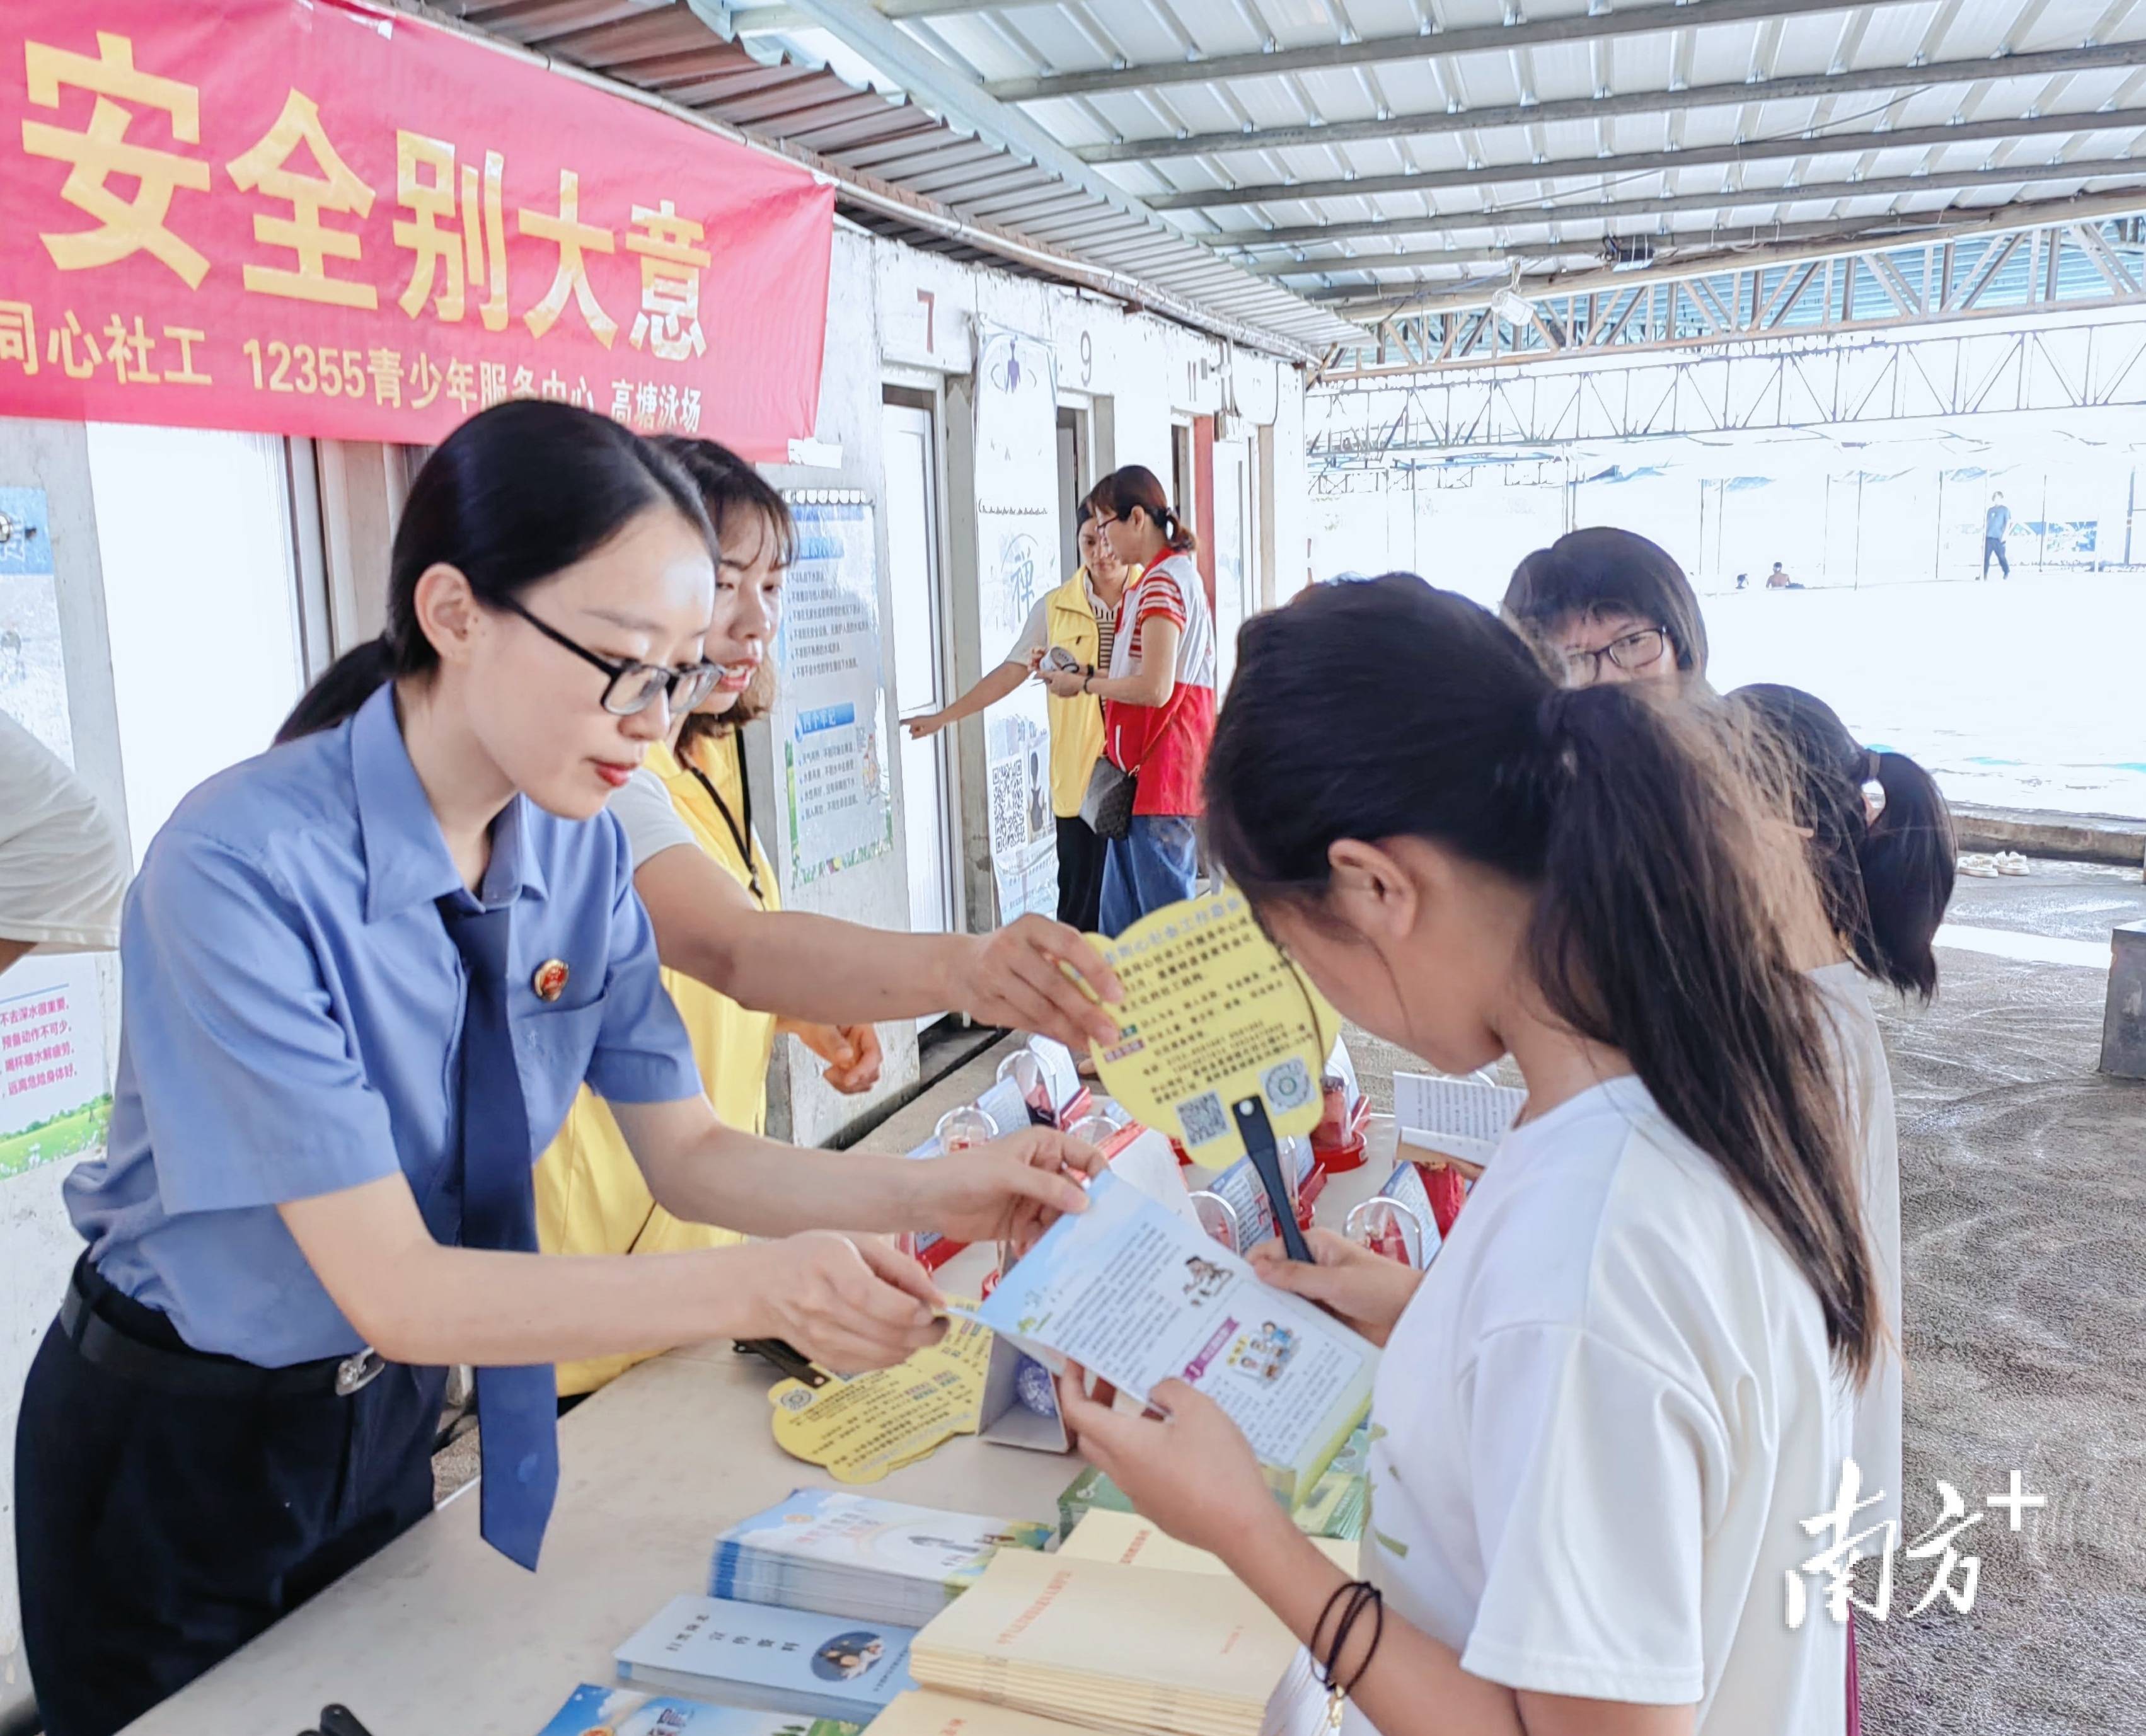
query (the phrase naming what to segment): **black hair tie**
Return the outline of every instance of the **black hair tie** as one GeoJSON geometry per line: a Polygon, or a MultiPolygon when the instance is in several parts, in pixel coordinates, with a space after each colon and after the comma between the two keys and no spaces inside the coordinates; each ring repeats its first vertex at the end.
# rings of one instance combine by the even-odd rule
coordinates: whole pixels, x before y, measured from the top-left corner
{"type": "Polygon", "coordinates": [[[1346,1582],[1329,1598],[1313,1628],[1308,1649],[1314,1660],[1315,1675],[1329,1696],[1327,1729],[1337,1727],[1341,1707],[1361,1681],[1383,1640],[1383,1593],[1368,1580],[1346,1582]],[[1339,1679],[1340,1661],[1350,1640],[1367,1609],[1373,1617],[1372,1637],[1360,1659],[1345,1683],[1339,1679]],[[1334,1619],[1333,1638],[1322,1646],[1320,1639],[1330,1619],[1334,1619]]]}

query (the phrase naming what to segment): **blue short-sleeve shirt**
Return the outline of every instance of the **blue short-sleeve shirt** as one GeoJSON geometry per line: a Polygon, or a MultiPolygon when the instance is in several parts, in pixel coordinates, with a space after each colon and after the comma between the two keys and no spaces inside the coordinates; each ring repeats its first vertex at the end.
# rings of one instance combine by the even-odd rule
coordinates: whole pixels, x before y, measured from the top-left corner
{"type": "MultiPolygon", "coordinates": [[[[404,746],[390,686],[375,693],[350,721],[237,766],[192,791],[151,844],[122,919],[122,1041],[107,1155],[80,1165],[65,1183],[67,1205],[102,1275],[123,1293],[166,1314],[190,1345],[272,1367],[352,1352],[362,1342],[314,1275],[275,1207],[403,1173],[436,1238],[450,1242],[459,1234],[459,1041],[465,1004],[465,970],[435,901],[469,899],[404,746]]],[[[613,1101],[671,1101],[702,1092],[689,1039],[660,980],[656,945],[616,820],[561,821],[517,796],[496,822],[482,902],[512,906],[509,1008],[534,1160],[556,1133],[581,1083],[613,1101]],[[556,960],[567,974],[553,1000],[537,993],[538,972],[556,960]]]]}

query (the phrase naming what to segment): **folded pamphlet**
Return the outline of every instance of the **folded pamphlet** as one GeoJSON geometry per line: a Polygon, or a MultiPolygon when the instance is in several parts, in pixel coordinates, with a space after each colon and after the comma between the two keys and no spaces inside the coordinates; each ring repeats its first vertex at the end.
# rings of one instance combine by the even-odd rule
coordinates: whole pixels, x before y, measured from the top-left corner
{"type": "Polygon", "coordinates": [[[806,1613],[734,1600],[684,1596],[675,1599],[614,1654],[620,1679],[645,1689],[673,1691],[742,1709],[787,1713],[806,1718],[868,1724],[895,1695],[915,1686],[907,1668],[914,1629],[856,1618],[806,1613]]]}
{"type": "Polygon", "coordinates": [[[984,1517],[884,1500],[847,1492],[798,1489],[781,1503],[724,1531],[717,1540],[711,1569],[711,1596],[919,1627],[973,1584],[1001,1547],[1047,1549],[1055,1530],[1048,1523],[984,1517]]]}
{"type": "Polygon", "coordinates": [[[1404,1143],[1444,1155],[1459,1158],[1480,1167],[1488,1163],[1525,1102],[1525,1090],[1480,1080],[1396,1072],[1394,1076],[1395,1115],[1400,1137],[1404,1143]]]}
{"type": "Polygon", "coordinates": [[[1165,1379],[1180,1379],[1212,1398],[1242,1429],[1280,1499],[1294,1509],[1307,1498],[1368,1409],[1379,1354],[1371,1344],[1310,1304],[1260,1284],[1250,1266],[1186,1221],[1105,1172],[1090,1185],[1087,1210],[1060,1219],[1000,1282],[975,1317],[1055,1368],[1071,1359],[1141,1401],[1165,1379]]]}

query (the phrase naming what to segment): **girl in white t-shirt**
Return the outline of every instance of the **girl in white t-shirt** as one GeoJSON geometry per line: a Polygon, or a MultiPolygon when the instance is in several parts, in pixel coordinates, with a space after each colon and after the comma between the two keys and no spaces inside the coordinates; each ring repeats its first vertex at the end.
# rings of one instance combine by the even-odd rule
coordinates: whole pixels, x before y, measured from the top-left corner
{"type": "MultiPolygon", "coordinates": [[[[1787,954],[1779,912],[1806,887],[1770,885],[1783,857],[1760,835],[1774,821],[1695,725],[1619,685],[1560,691],[1510,630],[1466,600],[1399,575],[1316,591],[1245,628],[1239,687],[1220,721],[1206,781],[1212,848],[1280,942],[1347,1017],[1452,1074],[1513,1055],[1530,1100],[1428,1274],[1320,1238],[1319,1265],[1266,1262],[1274,1280],[1325,1304],[1386,1346],[1372,1409],[1372,1505],[1364,1565],[1381,1609],[1305,1541],[1271,1498],[1244,1437],[1213,1404],[1175,1382],[1157,1390],[1167,1420],[1120,1415],[1064,1384],[1065,1409],[1085,1452],[1165,1529],[1220,1555],[1306,1644],[1313,1667],[1350,1694],[1356,1729],[1395,1736],[1495,1733],[1837,1736],[1845,1725],[1845,1633],[1806,1562],[1822,1551],[1849,1443],[1844,1390],[1869,1369],[1880,1330],[1877,1290],[1819,991],[1787,954]]],[[[1315,1724],[1317,1690],[1293,1710],[1315,1724]]]]}
{"type": "Polygon", "coordinates": [[[1866,986],[1866,978],[1925,1002],[1934,994],[1939,970],[1933,944],[1955,884],[1957,846],[1949,809],[1932,776],[1909,756],[1862,747],[1829,706],[1799,689],[1755,684],[1729,695],[1729,706],[1774,734],[1784,751],[1799,829],[1809,836],[1811,863],[1824,905],[1832,956],[1810,973],[1825,997],[1840,1052],[1840,1081],[1861,1140],[1863,1204],[1889,1332],[1854,1406],[1853,1445],[1865,1494],[1882,1496],[1860,1523],[1902,1519],[1902,1294],[1897,1124],[1888,1063],[1866,986]]]}

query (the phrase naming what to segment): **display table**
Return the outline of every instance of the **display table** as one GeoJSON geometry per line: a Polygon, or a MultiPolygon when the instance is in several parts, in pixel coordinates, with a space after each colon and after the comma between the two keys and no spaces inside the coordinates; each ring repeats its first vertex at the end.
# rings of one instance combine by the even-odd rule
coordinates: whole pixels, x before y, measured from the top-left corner
{"type": "MultiPolygon", "coordinates": [[[[474,1483],[401,1539],[129,1729],[138,1736],[292,1736],[313,1726],[324,1703],[347,1704],[377,1736],[535,1736],[577,1682],[612,1680],[611,1652],[673,1595],[704,1591],[713,1541],[719,1531],[803,1486],[831,1486],[824,1472],[786,1456],[771,1439],[766,1391],[780,1377],[765,1364],[715,1344],[681,1349],[636,1368],[573,1411],[561,1424],[561,1482],[537,1574],[523,1572],[482,1542],[474,1483]]],[[[864,1490],[875,1495],[995,1516],[1056,1521],[1056,1495],[1080,1471],[1080,1459],[961,1439],[864,1490]]],[[[1318,1216],[1335,1227],[1390,1171],[1395,1140],[1390,1118],[1375,1120],[1366,1165],[1331,1179],[1318,1216]]],[[[983,1275],[978,1251],[952,1263],[942,1281],[956,1294],[983,1275]]]]}

